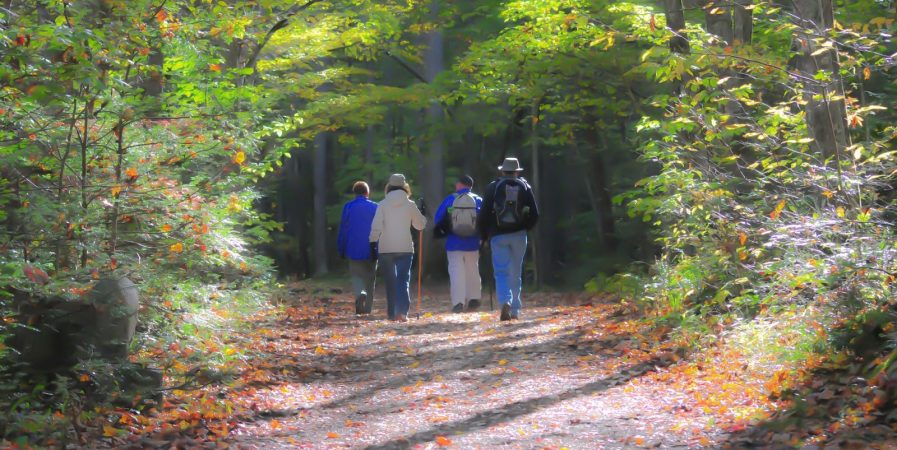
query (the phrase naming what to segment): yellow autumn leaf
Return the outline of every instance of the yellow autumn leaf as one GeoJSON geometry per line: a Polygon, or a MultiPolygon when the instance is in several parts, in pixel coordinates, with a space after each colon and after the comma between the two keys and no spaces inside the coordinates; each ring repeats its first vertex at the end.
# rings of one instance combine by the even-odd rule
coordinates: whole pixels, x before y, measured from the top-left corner
{"type": "Polygon", "coordinates": [[[871,69],[868,67],[864,67],[863,72],[863,76],[864,80],[869,80],[871,76],[871,69]]]}
{"type": "Polygon", "coordinates": [[[120,186],[116,185],[118,186],[113,186],[111,189],[111,193],[113,197],[118,197],[118,196],[122,190],[121,186],[120,186]]]}
{"type": "Polygon", "coordinates": [[[118,430],[112,426],[107,424],[108,425],[103,425],[103,436],[106,437],[114,437],[118,434],[118,430]]]}
{"type": "Polygon", "coordinates": [[[839,207],[836,208],[836,213],[837,217],[842,218],[844,218],[846,214],[845,210],[844,208],[839,206],[839,207]]]}
{"type": "Polygon", "coordinates": [[[173,253],[179,253],[183,251],[184,247],[182,243],[178,242],[179,243],[172,244],[170,247],[170,251],[173,253]]]}
{"type": "Polygon", "coordinates": [[[505,365],[509,363],[509,361],[505,359],[502,359],[498,361],[498,364],[501,366],[505,365]]]}
{"type": "Polygon", "coordinates": [[[245,162],[246,158],[245,152],[241,151],[237,151],[234,155],[232,159],[235,164],[241,165],[245,162]]]}

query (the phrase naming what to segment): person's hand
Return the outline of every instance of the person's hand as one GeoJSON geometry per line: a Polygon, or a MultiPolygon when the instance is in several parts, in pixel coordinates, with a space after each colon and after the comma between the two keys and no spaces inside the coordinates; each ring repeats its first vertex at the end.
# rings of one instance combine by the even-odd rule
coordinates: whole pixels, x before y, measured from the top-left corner
{"type": "Polygon", "coordinates": [[[376,242],[371,242],[370,245],[370,254],[371,252],[370,260],[376,262],[378,259],[378,246],[376,242]]]}
{"type": "Polygon", "coordinates": [[[423,216],[427,216],[427,206],[424,198],[422,197],[420,198],[419,199],[419,204],[418,208],[420,212],[423,216]]]}

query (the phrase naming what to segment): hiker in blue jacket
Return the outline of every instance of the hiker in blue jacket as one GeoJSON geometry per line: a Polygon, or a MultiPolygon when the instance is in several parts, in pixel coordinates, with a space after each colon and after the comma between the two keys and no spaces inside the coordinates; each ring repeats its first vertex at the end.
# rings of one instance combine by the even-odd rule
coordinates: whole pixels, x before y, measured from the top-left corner
{"type": "Polygon", "coordinates": [[[373,220],[378,204],[368,199],[370,192],[369,185],[361,180],[353,184],[353,192],[357,198],[345,204],[342,214],[338,237],[338,251],[341,257],[349,260],[349,269],[355,301],[356,314],[370,314],[372,310],[377,263],[371,252],[376,251],[369,243],[369,237],[373,220]]]}
{"type": "Polygon", "coordinates": [[[474,181],[468,174],[459,178],[455,184],[456,192],[446,197],[435,214],[436,237],[446,237],[445,247],[447,255],[450,280],[450,293],[453,313],[461,313],[465,308],[465,303],[468,311],[474,311],[479,308],[482,290],[479,269],[479,260],[480,236],[476,225],[478,214],[482,205],[482,198],[471,192],[474,181]]]}

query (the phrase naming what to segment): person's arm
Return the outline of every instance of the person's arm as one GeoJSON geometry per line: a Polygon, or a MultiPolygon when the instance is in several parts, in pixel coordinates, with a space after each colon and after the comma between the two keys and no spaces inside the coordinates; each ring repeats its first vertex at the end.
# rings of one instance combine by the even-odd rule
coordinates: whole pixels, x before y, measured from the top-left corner
{"type": "Polygon", "coordinates": [[[449,195],[440,205],[435,214],[434,219],[434,237],[439,238],[443,238],[447,236],[449,231],[449,226],[448,222],[449,216],[447,213],[449,208],[455,199],[455,195],[449,195]]]}
{"type": "Polygon", "coordinates": [[[369,237],[369,243],[375,243],[379,242],[382,233],[384,220],[383,213],[383,208],[378,205],[371,226],[371,231],[369,237]]]}
{"type": "Polygon", "coordinates": [[[446,216],[448,207],[449,207],[454,199],[454,195],[450,195],[445,199],[443,201],[438,207],[434,217],[434,223],[439,225],[442,221],[446,216]]]}
{"type": "Polygon", "coordinates": [[[529,212],[526,218],[526,229],[532,229],[537,224],[539,217],[539,210],[532,187],[527,184],[527,205],[529,208],[529,212]]]}
{"type": "Polygon", "coordinates": [[[411,222],[413,227],[418,230],[422,230],[426,227],[427,221],[426,217],[421,213],[417,206],[413,202],[409,200],[409,206],[411,217],[411,222]]]}
{"type": "Polygon", "coordinates": [[[346,251],[348,236],[348,220],[349,204],[346,204],[343,210],[339,227],[338,236],[338,243],[337,241],[338,251],[339,255],[344,258],[346,257],[346,251]]]}

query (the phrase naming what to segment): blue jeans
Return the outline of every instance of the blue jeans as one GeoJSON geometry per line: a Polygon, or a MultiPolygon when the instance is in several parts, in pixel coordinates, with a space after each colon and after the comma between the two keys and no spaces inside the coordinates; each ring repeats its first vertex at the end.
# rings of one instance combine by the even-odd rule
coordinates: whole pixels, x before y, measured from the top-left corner
{"type": "Polygon", "coordinates": [[[496,294],[501,305],[510,304],[512,314],[518,314],[522,306],[521,298],[523,262],[527,247],[527,233],[525,230],[512,233],[495,235],[490,241],[495,279],[496,294]]]}
{"type": "Polygon", "coordinates": [[[387,313],[389,319],[393,319],[400,315],[407,315],[410,308],[410,298],[409,287],[410,275],[413,258],[413,253],[381,253],[379,256],[379,265],[385,280],[387,299],[387,313]]]}

